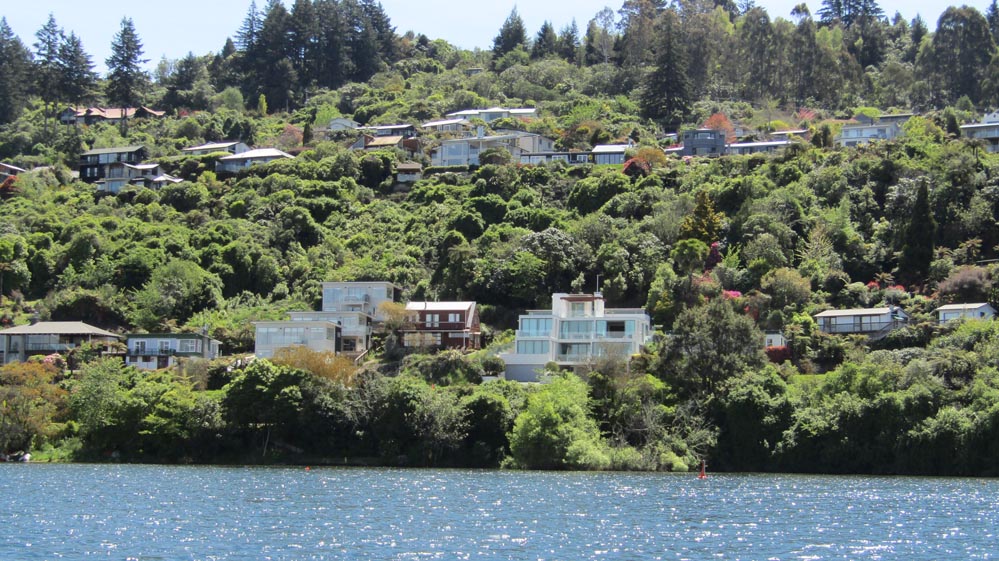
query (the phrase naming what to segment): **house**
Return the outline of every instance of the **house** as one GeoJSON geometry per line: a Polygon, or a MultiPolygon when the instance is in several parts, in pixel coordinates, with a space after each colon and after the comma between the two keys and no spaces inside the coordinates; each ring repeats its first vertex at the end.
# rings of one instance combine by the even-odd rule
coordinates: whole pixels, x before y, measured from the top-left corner
{"type": "Polygon", "coordinates": [[[520,160],[520,164],[530,164],[534,165],[551,163],[558,161],[573,165],[587,164],[593,162],[593,152],[589,151],[547,151],[549,152],[531,153],[521,153],[520,160]]]}
{"type": "Polygon", "coordinates": [[[0,180],[4,180],[9,177],[18,175],[19,173],[23,173],[27,170],[9,164],[0,162],[0,180]]]}
{"type": "Polygon", "coordinates": [[[216,359],[220,354],[220,342],[204,334],[195,333],[147,334],[126,334],[127,341],[126,364],[144,370],[152,370],[166,368],[174,366],[178,363],[178,359],[216,359]]]}
{"type": "Polygon", "coordinates": [[[941,325],[957,320],[973,319],[988,320],[994,319],[996,311],[989,303],[967,303],[965,304],[952,304],[941,306],[934,310],[938,315],[938,320],[941,325]]]}
{"type": "Polygon", "coordinates": [[[357,127],[357,130],[378,137],[391,137],[400,136],[406,138],[415,138],[419,133],[415,125],[409,124],[397,124],[395,125],[384,125],[357,127]]]}
{"type": "Polygon", "coordinates": [[[235,173],[249,168],[254,165],[262,164],[281,159],[293,159],[294,157],[280,150],[273,148],[260,148],[240,153],[222,157],[216,162],[216,171],[222,173],[235,173]]]}
{"type": "Polygon", "coordinates": [[[787,342],[785,336],[780,332],[773,332],[769,331],[765,332],[764,347],[783,347],[787,346],[787,342]]]}
{"type": "Polygon", "coordinates": [[[106,348],[120,339],[118,335],[82,322],[40,322],[29,325],[17,326],[0,331],[0,365],[15,362],[22,362],[32,356],[64,353],[85,344],[98,344],[106,348]]]}
{"type": "Polygon", "coordinates": [[[860,123],[844,125],[835,140],[836,145],[842,147],[852,147],[866,144],[875,140],[893,140],[904,135],[903,125],[913,114],[897,114],[895,115],[885,115],[878,118],[872,118],[860,115],[854,118],[860,123]]]}
{"type": "Polygon", "coordinates": [[[409,302],[406,306],[407,320],[402,330],[404,347],[422,347],[440,349],[480,349],[480,324],[475,302],[409,302]]]}
{"type": "Polygon", "coordinates": [[[348,118],[342,117],[338,117],[330,120],[327,128],[328,132],[344,131],[349,130],[354,130],[360,127],[360,123],[348,118]]]}
{"type": "Polygon", "coordinates": [[[775,141],[749,142],[741,143],[735,143],[729,144],[726,148],[726,153],[732,155],[745,155],[759,153],[773,153],[782,148],[792,143],[787,140],[777,140],[775,141]]]}
{"type": "Polygon", "coordinates": [[[89,183],[95,183],[103,179],[126,179],[127,174],[123,164],[138,165],[149,156],[145,147],[141,145],[131,146],[94,149],[83,152],[80,157],[79,174],[82,180],[89,183]]]}
{"type": "Polygon", "coordinates": [[[795,137],[810,141],[810,131],[807,129],[795,129],[793,130],[774,131],[768,134],[772,140],[790,140],[795,137]]]}
{"type": "Polygon", "coordinates": [[[331,352],[339,355],[342,349],[341,327],[335,323],[320,320],[304,321],[285,320],[287,321],[269,321],[253,322],[255,329],[255,344],[254,355],[260,358],[272,358],[278,349],[302,346],[318,352],[331,352]]]}
{"type": "Polygon", "coordinates": [[[581,368],[590,366],[596,360],[615,357],[625,360],[638,352],[651,338],[651,320],[643,309],[607,308],[602,293],[584,294],[554,293],[552,297],[552,308],[548,310],[528,310],[526,314],[520,316],[512,352],[501,353],[500,357],[506,362],[506,379],[524,382],[538,382],[540,371],[551,361],[565,368],[581,368]]]}
{"type": "Polygon", "coordinates": [[[980,139],[984,141],[987,152],[992,153],[999,152],[999,110],[986,115],[978,124],[961,125],[960,129],[965,137],[975,139],[980,139]]]}
{"type": "Polygon", "coordinates": [[[384,136],[374,136],[365,134],[349,147],[352,149],[375,150],[384,149],[394,149],[404,151],[409,157],[413,157],[422,152],[422,146],[420,140],[415,137],[407,137],[402,135],[384,136]]]}
{"type": "Polygon", "coordinates": [[[166,185],[182,182],[183,180],[164,173],[160,170],[160,165],[155,163],[139,164],[113,163],[108,165],[108,176],[96,182],[100,191],[117,194],[127,185],[137,185],[152,188],[160,188],[166,185]]]}
{"type": "Polygon", "coordinates": [[[696,129],[683,131],[682,136],[682,141],[683,145],[679,155],[683,156],[704,156],[717,157],[726,153],[726,133],[720,130],[700,128],[696,129]]]}
{"type": "Polygon", "coordinates": [[[510,131],[505,133],[488,136],[481,134],[475,137],[444,140],[432,153],[431,158],[433,166],[448,166],[479,165],[479,154],[484,151],[495,148],[503,148],[509,151],[513,157],[514,161],[519,161],[523,153],[551,152],[554,146],[554,141],[538,134],[515,131],[510,131]]]}
{"type": "Polygon", "coordinates": [[[594,164],[623,164],[626,159],[625,153],[627,149],[632,146],[629,144],[617,144],[613,145],[595,145],[592,150],[594,164]]]}
{"type": "Polygon", "coordinates": [[[452,118],[441,120],[431,121],[423,123],[421,127],[427,131],[439,133],[449,133],[457,135],[461,135],[470,134],[472,126],[469,120],[464,118],[452,118]]]}
{"type": "MultiPolygon", "coordinates": [[[[389,318],[383,306],[386,303],[398,302],[401,297],[401,290],[391,282],[377,281],[341,282],[322,282],[322,316],[343,326],[343,349],[346,354],[362,353],[371,348],[371,338],[374,327],[379,326],[389,318]]],[[[295,319],[297,313],[292,312],[292,318],[295,319]]]]}
{"type": "Polygon", "coordinates": [[[422,165],[414,162],[404,162],[396,165],[396,181],[400,183],[414,183],[422,179],[422,165]]]}
{"type": "Polygon", "coordinates": [[[537,117],[537,108],[512,108],[494,107],[487,109],[470,109],[449,113],[445,116],[451,119],[468,119],[477,118],[481,119],[487,123],[500,119],[507,118],[528,119],[537,117]]]}
{"type": "Polygon", "coordinates": [[[241,154],[250,150],[249,146],[243,142],[235,141],[228,141],[226,142],[218,142],[210,143],[184,148],[181,150],[187,155],[195,156],[223,152],[227,152],[230,154],[241,154]]]}
{"type": "Polygon", "coordinates": [[[877,338],[903,326],[908,322],[908,315],[898,307],[892,306],[875,308],[834,310],[828,310],[815,315],[820,331],[831,334],[863,334],[877,338]]]}
{"type": "Polygon", "coordinates": [[[161,117],[165,115],[165,111],[158,111],[143,106],[135,108],[68,107],[59,114],[60,123],[67,125],[91,125],[101,122],[119,123],[122,119],[138,118],[161,117]]]}

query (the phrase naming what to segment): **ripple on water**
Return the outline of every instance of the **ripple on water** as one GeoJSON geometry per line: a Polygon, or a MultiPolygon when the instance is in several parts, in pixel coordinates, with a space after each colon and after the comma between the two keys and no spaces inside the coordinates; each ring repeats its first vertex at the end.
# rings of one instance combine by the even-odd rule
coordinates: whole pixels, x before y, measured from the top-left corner
{"type": "Polygon", "coordinates": [[[0,535],[0,559],[51,559],[96,556],[138,560],[333,559],[582,559],[795,559],[802,560],[847,559],[878,560],[993,559],[999,482],[961,479],[715,475],[703,482],[687,475],[562,473],[437,470],[252,468],[62,465],[0,465],[0,535]]]}

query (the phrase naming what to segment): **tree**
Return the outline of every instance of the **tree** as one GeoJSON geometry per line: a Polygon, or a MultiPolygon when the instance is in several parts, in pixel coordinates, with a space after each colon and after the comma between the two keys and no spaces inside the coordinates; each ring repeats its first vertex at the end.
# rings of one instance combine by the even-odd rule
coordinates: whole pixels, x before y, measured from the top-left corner
{"type": "Polygon", "coordinates": [[[655,67],[645,78],[640,95],[640,103],[643,115],[674,129],[678,126],[689,111],[691,101],[690,86],[687,74],[687,57],[681,34],[679,16],[674,9],[666,9],[658,19],[657,30],[658,41],[654,46],[654,55],[655,67]]]}
{"type": "Polygon", "coordinates": [[[618,24],[622,32],[620,54],[621,64],[625,66],[637,66],[642,65],[649,61],[653,52],[653,45],[655,40],[656,22],[665,5],[665,0],[625,0],[619,12],[620,18],[618,24]]]}
{"type": "Polygon", "coordinates": [[[899,256],[899,278],[908,283],[913,284],[925,282],[934,251],[934,241],[936,230],[936,224],[930,204],[927,185],[925,181],[920,181],[915,200],[909,214],[909,220],[903,231],[902,246],[899,256]]]}
{"type": "Polygon", "coordinates": [[[577,62],[579,46],[579,31],[575,19],[573,19],[570,25],[563,28],[559,34],[556,47],[559,55],[566,60],[573,63],[577,62]]]}
{"type": "Polygon", "coordinates": [[[54,107],[58,100],[60,88],[59,65],[59,46],[63,38],[63,31],[59,28],[53,15],[50,13],[47,21],[36,34],[34,66],[33,72],[35,83],[35,92],[42,100],[45,105],[50,116],[55,117],[54,107]]]}
{"type": "Polygon", "coordinates": [[[143,51],[143,46],[135,30],[132,20],[126,17],[121,20],[121,28],[112,41],[111,54],[106,61],[108,68],[108,74],[105,92],[109,102],[123,109],[122,122],[122,129],[127,131],[127,117],[124,113],[125,108],[134,107],[140,105],[148,78],[140,66],[149,60],[142,59],[143,51]]]}
{"type": "Polygon", "coordinates": [[[27,98],[31,80],[31,53],[14,33],[7,23],[6,18],[0,18],[0,76],[4,76],[0,83],[0,124],[10,122],[17,118],[27,103],[27,98]]]}
{"type": "Polygon", "coordinates": [[[950,94],[944,99],[950,103],[967,94],[974,104],[981,100],[981,83],[995,48],[988,22],[976,9],[966,6],[960,8],[950,7],[941,15],[931,42],[931,49],[923,62],[924,70],[934,73],[939,84],[945,88],[950,94]]]}
{"type": "Polygon", "coordinates": [[[532,45],[531,54],[531,59],[542,59],[556,54],[558,50],[558,38],[552,24],[546,20],[542,25],[532,45]]]}
{"type": "Polygon", "coordinates": [[[672,336],[666,341],[654,367],[655,372],[668,383],[692,393],[711,392],[725,380],[741,374],[748,369],[761,367],[764,362],[763,347],[763,336],[750,316],[736,312],[731,303],[723,298],[715,298],[706,305],[689,308],[680,313],[673,327],[672,336]]]}
{"type": "Polygon", "coordinates": [[[497,36],[495,37],[492,52],[494,61],[498,60],[508,53],[519,47],[523,47],[527,44],[526,29],[524,23],[515,6],[501,27],[497,36]]]}
{"type": "Polygon", "coordinates": [[[81,40],[76,34],[71,32],[61,43],[59,47],[58,65],[60,80],[60,90],[62,98],[70,103],[79,104],[93,97],[96,93],[98,77],[91,57],[84,49],[81,40]]]}
{"type": "Polygon", "coordinates": [[[988,24],[989,30],[992,36],[993,42],[999,44],[999,0],[992,0],[987,9],[985,15],[986,20],[988,24]]]}
{"type": "Polygon", "coordinates": [[[697,239],[707,244],[718,241],[725,215],[714,210],[714,204],[706,190],[700,190],[695,196],[695,206],[691,214],[686,217],[681,225],[680,232],[680,237],[697,239]]]}

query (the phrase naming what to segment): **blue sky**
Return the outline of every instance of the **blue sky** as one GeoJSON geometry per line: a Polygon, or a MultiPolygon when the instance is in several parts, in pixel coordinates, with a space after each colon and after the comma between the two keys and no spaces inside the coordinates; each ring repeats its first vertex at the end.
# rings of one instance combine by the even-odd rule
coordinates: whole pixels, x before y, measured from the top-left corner
{"type": "MultiPolygon", "coordinates": [[[[144,44],[149,69],[163,56],[174,59],[184,56],[189,51],[199,55],[219,51],[227,38],[235,34],[247,12],[250,0],[173,0],[166,2],[123,0],[44,0],[27,1],[8,0],[1,14],[29,49],[35,40],[34,34],[46,21],[49,13],[54,14],[57,23],[67,31],[75,31],[101,71],[108,56],[112,39],[119,28],[122,17],[131,17],[144,44]]],[[[500,26],[515,5],[523,18],[530,34],[534,34],[545,20],[551,21],[557,30],[575,20],[583,32],[587,22],[606,5],[617,11],[622,4],[621,0],[539,0],[518,3],[513,0],[471,1],[449,0],[380,0],[399,33],[411,30],[448,41],[463,48],[489,48],[500,26]]],[[[933,30],[939,16],[948,5],[966,4],[984,11],[990,0],[973,0],[961,2],[942,2],[938,0],[883,0],[879,3],[889,16],[898,11],[908,20],[919,13],[933,30]]],[[[765,7],[772,18],[789,16],[790,10],[799,0],[757,0],[757,4],[765,7]]],[[[821,8],[821,1],[806,2],[814,14],[821,8]]],[[[264,5],[267,0],[258,0],[258,6],[264,5]]]]}

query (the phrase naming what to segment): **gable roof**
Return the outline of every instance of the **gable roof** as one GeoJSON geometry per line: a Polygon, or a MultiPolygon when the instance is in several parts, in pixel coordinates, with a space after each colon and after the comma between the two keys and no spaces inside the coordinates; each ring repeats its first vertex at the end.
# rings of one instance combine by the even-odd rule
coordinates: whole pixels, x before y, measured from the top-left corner
{"type": "Polygon", "coordinates": [[[184,151],[215,150],[225,150],[225,149],[236,145],[240,143],[239,141],[231,141],[229,142],[223,142],[207,143],[202,145],[184,148],[181,150],[184,151]]]}
{"type": "MultiPolygon", "coordinates": [[[[853,309],[833,310],[828,310],[817,314],[813,317],[838,317],[853,316],[876,315],[882,315],[887,314],[893,311],[893,308],[885,307],[880,307],[876,308],[853,309]]],[[[894,308],[894,311],[903,313],[901,309],[894,308]]]]}
{"type": "Polygon", "coordinates": [[[117,334],[92,326],[83,322],[73,321],[66,322],[39,322],[35,324],[18,326],[0,331],[0,335],[87,335],[105,337],[121,338],[117,334]]]}
{"type": "Polygon", "coordinates": [[[404,136],[394,135],[392,136],[381,136],[372,138],[365,146],[366,148],[373,147],[394,146],[403,140],[404,136]]]}
{"type": "Polygon", "coordinates": [[[612,145],[595,145],[591,152],[594,154],[623,153],[624,153],[630,145],[624,144],[616,144],[612,145]]]}

